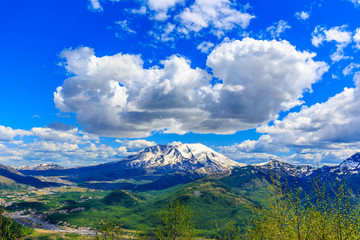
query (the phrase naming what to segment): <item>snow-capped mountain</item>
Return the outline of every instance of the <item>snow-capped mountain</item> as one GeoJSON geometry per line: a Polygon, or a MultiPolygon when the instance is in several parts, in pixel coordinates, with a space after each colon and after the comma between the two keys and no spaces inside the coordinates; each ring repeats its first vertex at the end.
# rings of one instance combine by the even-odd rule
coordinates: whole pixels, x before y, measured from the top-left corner
{"type": "Polygon", "coordinates": [[[312,174],[315,169],[312,166],[308,165],[293,165],[288,163],[273,159],[269,161],[264,163],[256,164],[251,165],[257,170],[261,172],[266,174],[270,174],[272,172],[275,174],[282,176],[291,176],[299,178],[306,177],[312,174]]]}
{"type": "Polygon", "coordinates": [[[17,167],[17,170],[37,170],[35,171],[40,170],[59,170],[66,169],[66,168],[61,166],[57,164],[40,164],[36,166],[23,166],[17,167]]]}
{"type": "Polygon", "coordinates": [[[201,144],[197,143],[198,144],[188,144],[166,145],[159,145],[145,148],[137,154],[127,157],[122,161],[128,161],[127,166],[134,168],[141,168],[155,171],[161,173],[176,172],[174,171],[183,172],[192,171],[201,174],[210,174],[212,173],[228,171],[235,167],[241,167],[246,165],[232,160],[201,144]]]}
{"type": "MultiPolygon", "coordinates": [[[[331,179],[339,178],[340,176],[340,180],[342,175],[346,178],[359,178],[360,176],[360,153],[357,153],[348,158],[338,165],[334,166],[326,166],[326,165],[318,169],[315,169],[310,177],[314,177],[316,176],[320,178],[321,179],[329,179],[331,182],[331,179]]],[[[354,181],[358,183],[358,180],[354,181]]]]}
{"type": "Polygon", "coordinates": [[[359,173],[360,167],[360,153],[357,153],[355,154],[341,163],[339,166],[339,170],[348,172],[348,171],[352,172],[356,171],[356,173],[359,173]]]}
{"type": "Polygon", "coordinates": [[[315,168],[309,165],[294,165],[276,160],[273,159],[268,162],[257,164],[250,165],[255,169],[260,172],[267,175],[273,173],[281,177],[290,177],[305,178],[310,179],[315,177],[319,177],[321,179],[334,179],[338,175],[342,175],[343,173],[346,177],[355,176],[359,176],[360,172],[360,153],[357,153],[345,160],[337,166],[324,166],[320,168],[315,168]]]}

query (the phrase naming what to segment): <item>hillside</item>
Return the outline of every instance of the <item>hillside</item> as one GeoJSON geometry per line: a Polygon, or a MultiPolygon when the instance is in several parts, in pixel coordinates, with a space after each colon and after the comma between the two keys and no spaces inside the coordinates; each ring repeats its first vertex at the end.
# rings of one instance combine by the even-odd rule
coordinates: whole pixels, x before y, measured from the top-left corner
{"type": "MultiPolygon", "coordinates": [[[[98,228],[100,221],[118,221],[127,229],[136,229],[140,226],[153,228],[160,223],[156,214],[170,202],[176,200],[180,201],[190,208],[196,228],[203,234],[209,236],[215,225],[223,226],[231,220],[239,222],[246,222],[251,213],[251,209],[261,205],[268,191],[272,176],[291,187],[296,184],[306,191],[312,188],[315,178],[323,183],[330,184],[337,178],[346,178],[350,187],[358,188],[360,164],[360,153],[345,160],[337,167],[325,166],[317,169],[307,165],[294,165],[273,159],[265,163],[245,166],[230,160],[205,147],[190,144],[178,146],[160,145],[144,149],[137,154],[128,157],[120,161],[80,168],[37,170],[21,170],[23,173],[50,176],[71,180],[83,188],[71,187],[66,187],[67,191],[53,189],[51,193],[47,195],[43,193],[11,206],[11,210],[22,210],[31,208],[35,212],[55,224],[98,228]]],[[[13,169],[9,168],[9,172],[18,176],[33,178],[29,176],[25,176],[13,169]]]]}
{"type": "Polygon", "coordinates": [[[4,181],[7,182],[10,180],[18,184],[24,184],[39,188],[54,186],[59,186],[59,184],[55,183],[44,182],[34,177],[30,176],[26,176],[19,172],[14,168],[1,164],[0,165],[0,176],[2,176],[4,181]]]}

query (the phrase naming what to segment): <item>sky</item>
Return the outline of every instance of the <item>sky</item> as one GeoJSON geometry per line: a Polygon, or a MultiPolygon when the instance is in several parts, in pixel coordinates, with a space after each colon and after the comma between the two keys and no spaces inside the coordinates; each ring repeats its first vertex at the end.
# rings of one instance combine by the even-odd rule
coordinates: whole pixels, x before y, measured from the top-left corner
{"type": "Polygon", "coordinates": [[[119,160],[148,146],[177,142],[188,143],[201,143],[236,161],[249,164],[267,161],[273,158],[295,164],[310,164],[316,166],[338,163],[360,150],[360,0],[297,1],[277,0],[242,1],[224,0],[59,0],[46,1],[34,0],[30,1],[5,1],[0,19],[0,68],[1,72],[0,103],[0,163],[15,166],[54,163],[66,166],[79,166],[119,160]]]}

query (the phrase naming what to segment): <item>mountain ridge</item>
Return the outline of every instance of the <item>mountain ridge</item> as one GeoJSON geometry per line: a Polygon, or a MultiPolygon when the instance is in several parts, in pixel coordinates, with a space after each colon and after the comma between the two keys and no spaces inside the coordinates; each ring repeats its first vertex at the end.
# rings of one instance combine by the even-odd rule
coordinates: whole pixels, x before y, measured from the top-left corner
{"type": "Polygon", "coordinates": [[[67,168],[57,164],[46,164],[41,163],[41,164],[34,166],[20,166],[15,169],[18,170],[48,170],[53,169],[57,170],[61,169],[65,169],[67,168]]]}
{"type": "Polygon", "coordinates": [[[31,186],[41,188],[46,187],[57,186],[60,184],[54,183],[44,182],[37,178],[32,176],[27,176],[21,173],[14,168],[6,165],[0,164],[0,176],[10,179],[17,183],[22,184],[30,185],[31,186]]]}
{"type": "Polygon", "coordinates": [[[107,185],[112,189],[118,188],[135,189],[160,189],[170,187],[174,185],[186,183],[203,177],[230,174],[236,168],[242,168],[259,173],[262,176],[269,176],[273,174],[278,177],[293,178],[308,180],[315,176],[320,174],[322,178],[333,178],[335,173],[335,169],[340,169],[345,170],[347,175],[352,175],[360,173],[360,153],[355,154],[341,163],[337,167],[329,166],[324,166],[320,168],[315,168],[309,165],[296,165],[274,159],[270,159],[268,162],[248,165],[234,161],[199,143],[191,144],[184,144],[180,144],[158,145],[145,148],[137,153],[116,161],[95,165],[71,168],[58,167],[58,165],[41,165],[37,167],[18,169],[22,174],[33,176],[55,176],[70,182],[78,183],[98,188],[105,185],[99,182],[107,181],[107,185]],[[118,180],[123,180],[128,179],[136,181],[146,181],[147,183],[140,186],[130,183],[119,183],[118,180]],[[118,181],[115,183],[110,181],[118,181]]]}
{"type": "Polygon", "coordinates": [[[296,165],[274,159],[270,159],[270,161],[262,163],[254,164],[250,165],[252,166],[256,169],[265,173],[269,174],[271,172],[279,174],[277,175],[286,176],[284,175],[295,177],[301,177],[299,178],[310,176],[316,168],[313,167],[309,165],[303,164],[305,165],[296,165]]]}

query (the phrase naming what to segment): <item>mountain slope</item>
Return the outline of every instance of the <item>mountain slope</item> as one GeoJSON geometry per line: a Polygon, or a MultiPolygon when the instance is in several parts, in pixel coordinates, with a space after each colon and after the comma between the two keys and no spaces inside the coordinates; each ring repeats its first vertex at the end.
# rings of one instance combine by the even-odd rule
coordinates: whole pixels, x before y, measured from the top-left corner
{"type": "Polygon", "coordinates": [[[347,173],[348,174],[358,174],[360,170],[360,153],[357,153],[355,154],[341,163],[338,168],[339,168],[340,171],[343,171],[347,173]]]}
{"type": "MultiPolygon", "coordinates": [[[[240,167],[245,165],[231,160],[209,148],[201,144],[179,144],[177,145],[159,145],[146,148],[138,153],[127,157],[119,161],[91,166],[75,168],[63,169],[35,170],[20,170],[23,174],[39,176],[58,176],[69,181],[80,183],[98,181],[112,181],[120,179],[129,179],[153,181],[165,177],[169,180],[170,179],[169,183],[178,184],[183,183],[209,175],[229,171],[235,167],[240,167]]],[[[157,188],[154,183],[152,187],[157,188]]]]}
{"type": "Polygon", "coordinates": [[[300,178],[306,177],[312,174],[315,169],[312,166],[308,165],[294,165],[284,162],[273,159],[269,161],[264,163],[256,164],[251,165],[257,170],[263,173],[268,175],[272,172],[276,175],[282,177],[291,177],[289,176],[300,178]]]}
{"type": "Polygon", "coordinates": [[[245,166],[246,165],[231,160],[209,148],[201,144],[180,144],[176,145],[159,145],[146,148],[135,155],[125,158],[124,161],[129,161],[126,165],[135,168],[139,168],[150,169],[158,173],[182,172],[189,171],[193,171],[200,174],[205,174],[205,175],[218,172],[228,171],[235,167],[245,166]]]}
{"type": "Polygon", "coordinates": [[[53,186],[57,186],[59,184],[44,182],[34,177],[29,176],[25,176],[19,172],[15,169],[11,167],[1,164],[0,165],[0,176],[2,176],[8,179],[10,179],[17,183],[29,185],[31,186],[40,188],[53,186]]]}

